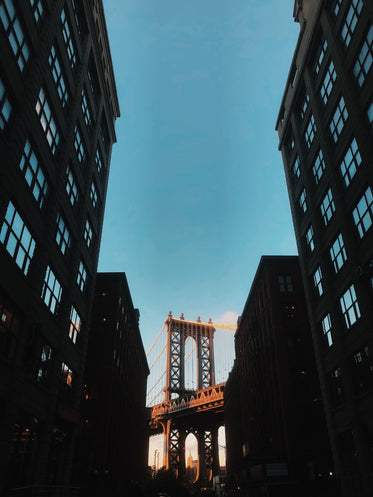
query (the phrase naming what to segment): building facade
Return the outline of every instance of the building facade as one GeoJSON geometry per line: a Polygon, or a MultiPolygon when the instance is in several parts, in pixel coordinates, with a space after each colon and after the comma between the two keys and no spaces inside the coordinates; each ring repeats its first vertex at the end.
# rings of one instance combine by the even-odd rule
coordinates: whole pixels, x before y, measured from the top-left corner
{"type": "Polygon", "coordinates": [[[0,491],[1,495],[22,486],[25,493],[34,485],[69,485],[76,431],[79,425],[79,404],[88,335],[88,329],[99,250],[112,145],[115,141],[114,123],[119,114],[119,110],[102,2],[95,0],[0,0],[0,332],[0,491]]]}
{"type": "Polygon", "coordinates": [[[316,0],[312,2],[297,0],[294,7],[294,19],[300,23],[300,32],[282,102],[276,127],[278,131],[299,255],[328,427],[336,470],[345,496],[369,496],[373,487],[373,309],[372,305],[373,289],[373,96],[373,2],[366,0],[316,0]]]}
{"type": "Polygon", "coordinates": [[[334,495],[333,470],[320,391],[298,258],[294,256],[262,256],[235,335],[236,359],[225,388],[225,418],[228,483],[244,490],[244,495],[257,496],[293,496],[306,495],[318,497],[334,495]]]}
{"type": "Polygon", "coordinates": [[[121,273],[98,273],[97,277],[85,374],[84,379],[82,404],[83,428],[78,439],[79,445],[75,467],[77,485],[90,490],[100,488],[100,495],[127,496],[131,485],[144,479],[148,456],[148,434],[146,404],[146,388],[149,371],[139,329],[139,312],[133,305],[125,274],[121,273]]]}

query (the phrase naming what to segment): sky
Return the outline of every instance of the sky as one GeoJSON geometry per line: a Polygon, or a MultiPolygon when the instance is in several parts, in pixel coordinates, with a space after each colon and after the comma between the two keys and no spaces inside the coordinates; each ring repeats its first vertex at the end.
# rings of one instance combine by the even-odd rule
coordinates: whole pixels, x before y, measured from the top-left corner
{"type": "Polygon", "coordinates": [[[207,321],[211,317],[214,322],[234,322],[242,312],[261,255],[291,255],[297,253],[283,168],[275,125],[299,30],[292,16],[294,0],[103,0],[121,114],[116,123],[117,142],[113,148],[98,271],[126,272],[134,306],[140,309],[140,328],[145,350],[149,349],[171,310],[176,318],[183,312],[186,319],[207,321]]]}

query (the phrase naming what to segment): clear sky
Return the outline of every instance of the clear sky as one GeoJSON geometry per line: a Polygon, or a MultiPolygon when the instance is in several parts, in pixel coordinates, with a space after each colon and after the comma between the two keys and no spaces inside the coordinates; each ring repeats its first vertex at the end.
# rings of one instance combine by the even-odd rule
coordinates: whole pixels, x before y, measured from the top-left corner
{"type": "Polygon", "coordinates": [[[145,349],[149,349],[171,309],[177,318],[182,311],[186,319],[195,320],[199,314],[204,322],[210,317],[216,322],[234,319],[242,312],[260,257],[265,254],[296,254],[296,248],[282,162],[274,127],[299,30],[292,16],[294,0],[104,0],[104,5],[121,113],[116,125],[117,142],[113,150],[99,265],[99,271],[126,272],[134,305],[140,309],[140,327],[145,349]]]}

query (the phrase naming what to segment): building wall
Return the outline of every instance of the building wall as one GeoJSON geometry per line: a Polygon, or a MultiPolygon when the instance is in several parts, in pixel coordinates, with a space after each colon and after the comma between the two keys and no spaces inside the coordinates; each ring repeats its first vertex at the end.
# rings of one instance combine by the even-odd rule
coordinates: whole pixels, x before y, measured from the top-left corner
{"type": "Polygon", "coordinates": [[[299,265],[297,257],[263,256],[261,260],[235,335],[236,361],[226,386],[225,405],[228,477],[239,485],[249,487],[253,493],[262,491],[266,487],[270,495],[276,495],[281,487],[289,495],[298,494],[303,489],[314,487],[321,488],[321,481],[328,480],[332,470],[320,393],[311,341],[311,337],[299,265]]]}
{"type": "Polygon", "coordinates": [[[343,487],[344,495],[370,495],[372,486],[373,462],[373,349],[371,332],[373,319],[372,301],[373,219],[373,171],[371,166],[373,157],[372,134],[373,110],[372,92],[373,84],[373,3],[366,1],[341,0],[337,1],[297,2],[294,11],[296,19],[300,24],[300,33],[288,78],[277,124],[293,219],[312,330],[313,340],[335,465],[343,487]]]}
{"type": "Polygon", "coordinates": [[[0,0],[0,263],[0,490],[34,484],[69,484],[75,433],[79,422],[79,399],[87,344],[88,328],[100,242],[112,144],[115,142],[114,123],[119,111],[103,10],[101,1],[44,0],[19,2],[14,0],[0,0]]]}
{"type": "Polygon", "coordinates": [[[102,494],[123,495],[131,480],[140,481],[144,476],[147,463],[148,440],[146,410],[146,384],[149,371],[139,329],[139,311],[133,307],[125,273],[98,273],[97,276],[86,368],[83,387],[82,410],[82,430],[80,434],[75,476],[77,484],[89,488],[102,487],[102,494]]]}

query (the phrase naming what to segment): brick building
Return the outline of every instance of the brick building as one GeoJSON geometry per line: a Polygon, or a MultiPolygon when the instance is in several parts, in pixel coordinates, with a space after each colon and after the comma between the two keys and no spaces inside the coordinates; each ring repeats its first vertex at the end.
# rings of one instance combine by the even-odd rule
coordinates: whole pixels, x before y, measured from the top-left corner
{"type": "Polygon", "coordinates": [[[96,488],[101,486],[102,495],[122,496],[129,492],[130,481],[139,482],[144,478],[148,457],[148,437],[146,403],[146,388],[149,371],[139,329],[139,310],[134,309],[125,273],[98,273],[97,277],[85,374],[84,379],[82,405],[83,429],[79,437],[76,466],[76,480],[79,485],[96,488]]]}
{"type": "Polygon", "coordinates": [[[252,496],[286,496],[311,495],[317,497],[324,495],[333,495],[332,466],[320,391],[313,352],[307,312],[298,260],[297,256],[262,256],[235,334],[236,359],[225,388],[225,419],[227,458],[227,476],[231,484],[238,486],[252,496]]]}

